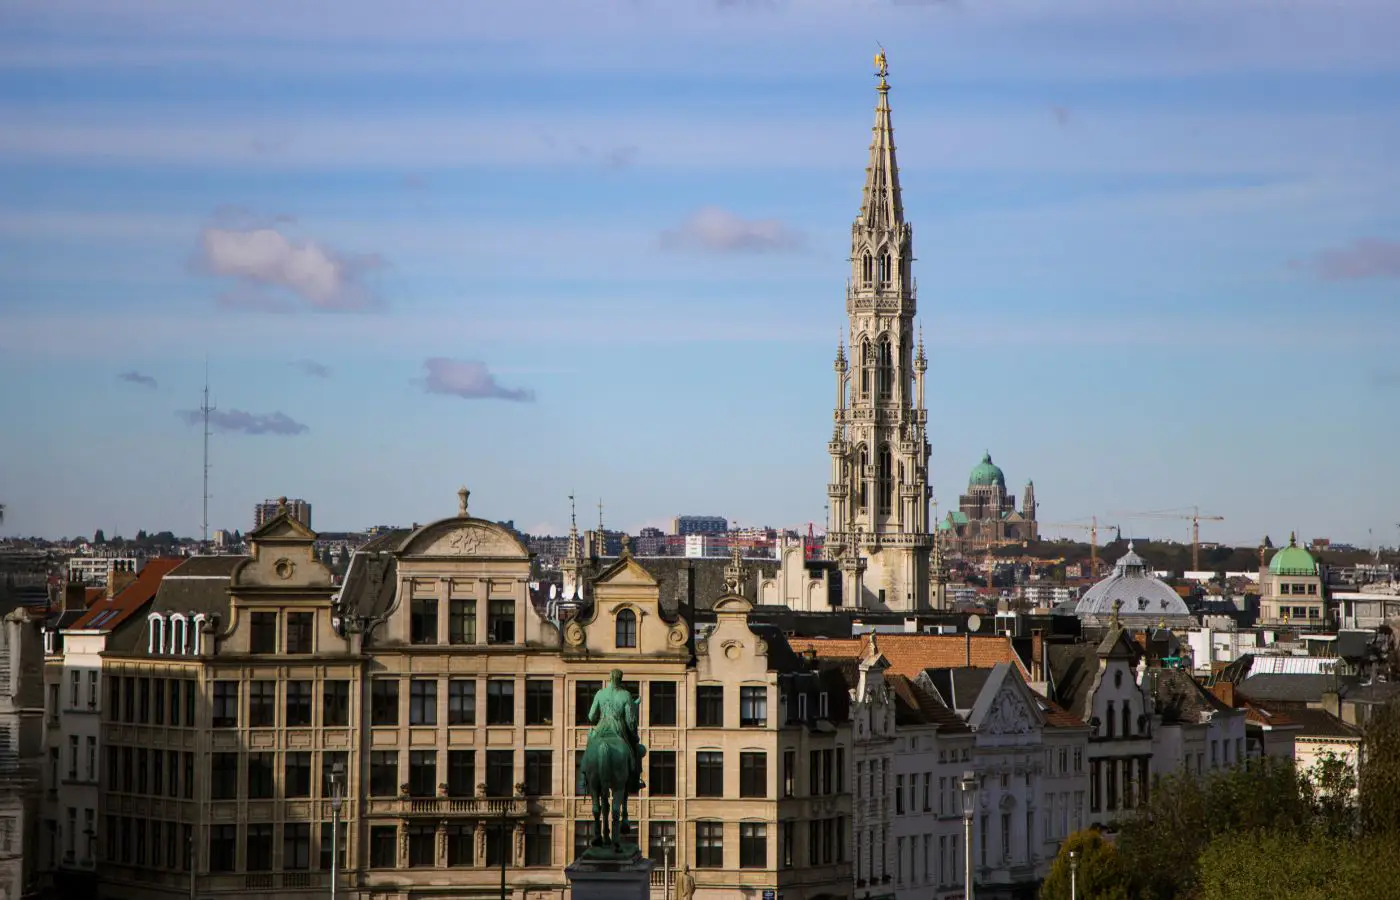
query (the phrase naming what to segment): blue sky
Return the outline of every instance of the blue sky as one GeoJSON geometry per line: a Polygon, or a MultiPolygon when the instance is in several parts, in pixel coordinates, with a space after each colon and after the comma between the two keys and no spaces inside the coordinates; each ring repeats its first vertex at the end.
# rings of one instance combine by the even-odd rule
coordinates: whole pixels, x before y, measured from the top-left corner
{"type": "MultiPolygon", "coordinates": [[[[571,490],[591,509],[601,496],[609,528],[661,524],[677,512],[718,513],[744,524],[796,525],[823,518],[835,342],[844,329],[845,258],[869,143],[877,41],[887,48],[906,214],[914,224],[922,322],[931,357],[929,398],[934,490],[942,508],[955,502],[969,469],[988,448],[1016,487],[1033,477],[1046,521],[1195,505],[1226,517],[1202,535],[1242,543],[1288,533],[1394,544],[1400,483],[1394,476],[1400,311],[1400,62],[1392,52],[1400,11],[1393,2],[910,0],[520,0],[510,3],[11,0],[0,13],[0,372],[11,387],[0,400],[0,496],[8,535],[200,529],[200,433],[181,413],[198,407],[206,356],[220,425],[212,445],[211,527],[246,528],[256,500],[281,494],[309,498],[324,530],[429,520],[453,512],[460,483],[473,488],[473,511],[536,531],[565,529],[571,490]]],[[[1122,519],[1127,531],[1185,538],[1189,525],[1122,519]]]]}

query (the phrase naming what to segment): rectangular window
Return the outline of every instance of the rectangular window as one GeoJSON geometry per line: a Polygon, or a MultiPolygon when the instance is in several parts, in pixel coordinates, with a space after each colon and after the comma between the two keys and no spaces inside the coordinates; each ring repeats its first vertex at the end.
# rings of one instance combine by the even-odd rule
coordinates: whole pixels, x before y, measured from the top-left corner
{"type": "Polygon", "coordinates": [[[438,683],[436,679],[412,679],[410,683],[410,698],[409,725],[435,726],[437,722],[437,695],[438,683]]]}
{"type": "Polygon", "coordinates": [[[274,612],[252,612],[250,619],[250,635],[249,652],[257,654],[275,654],[277,650],[277,622],[278,614],[274,612]]]}
{"type": "Polygon", "coordinates": [[[196,726],[196,712],[197,694],[196,692],[197,682],[187,682],[185,688],[185,722],[187,726],[192,727],[196,726]]]}
{"type": "MultiPolygon", "coordinates": [[[[585,750],[576,750],[574,754],[575,760],[574,775],[574,794],[581,797],[589,795],[586,785],[586,781],[583,774],[582,764],[585,750]]],[[[654,790],[654,786],[649,784],[649,790],[654,790]]],[[[648,759],[653,755],[649,750],[648,759]]]]}
{"type": "Polygon", "coordinates": [[[320,797],[327,798],[334,797],[338,786],[341,797],[345,796],[346,790],[348,755],[348,751],[322,751],[321,756],[321,766],[322,774],[320,792],[320,797]]]}
{"type": "Polygon", "coordinates": [[[679,861],[675,858],[676,838],[677,834],[676,823],[672,821],[651,820],[648,825],[648,857],[655,862],[657,867],[665,867],[676,868],[679,861]]]}
{"type": "Polygon", "coordinates": [[[332,853],[338,840],[340,843],[336,866],[342,872],[345,867],[345,859],[344,828],[343,824],[338,830],[332,822],[321,822],[320,827],[319,856],[319,869],[328,872],[331,868],[332,853]]]}
{"type": "Polygon", "coordinates": [[[487,681],[486,712],[486,725],[513,725],[515,716],[514,689],[514,682],[510,680],[491,679],[487,681]]]}
{"type": "Polygon", "coordinates": [[[315,616],[314,612],[305,611],[287,613],[287,624],[286,653],[290,655],[298,655],[309,654],[313,653],[313,635],[315,616]]]}
{"type": "Polygon", "coordinates": [[[273,825],[269,823],[247,824],[245,847],[245,870],[251,872],[270,871],[273,867],[273,825]]]}
{"type": "Polygon", "coordinates": [[[576,685],[575,725],[589,725],[589,715],[594,697],[602,686],[602,681],[579,681],[576,685]]]}
{"type": "Polygon", "coordinates": [[[474,832],[473,826],[468,823],[447,824],[445,831],[447,850],[447,865],[451,867],[467,867],[475,865],[475,855],[474,832]]]}
{"type": "Polygon", "coordinates": [[[589,820],[575,820],[574,825],[574,859],[578,858],[591,847],[594,834],[593,822],[589,820]]]}
{"type": "MultiPolygon", "coordinates": [[[[150,679],[142,676],[138,681],[138,712],[137,723],[147,725],[150,721],[150,679]]],[[[55,685],[55,695],[57,689],[55,685]]]]}
{"type": "Polygon", "coordinates": [[[165,725],[166,701],[165,690],[166,680],[162,678],[154,679],[152,699],[153,725],[165,725]]]}
{"type": "Polygon", "coordinates": [[[410,605],[410,640],[412,644],[418,645],[437,644],[438,614],[438,601],[434,598],[413,598],[410,605]]]}
{"type": "Polygon", "coordinates": [[[723,753],[718,751],[698,751],[696,755],[696,797],[722,797],[724,792],[723,753]]]}
{"type": "Polygon", "coordinates": [[[288,822],[283,827],[283,847],[282,870],[302,871],[310,869],[311,855],[310,824],[305,822],[288,822]]]}
{"type": "MultiPolygon", "coordinates": [[[[162,796],[165,791],[165,753],[159,749],[153,749],[151,753],[151,788],[150,793],[155,796],[162,796]]],[[[77,740],[76,735],[72,740],[77,740]]]]}
{"type": "Polygon", "coordinates": [[[370,827],[370,867],[375,868],[397,868],[397,827],[392,825],[376,825],[370,827]]]}
{"type": "Polygon", "coordinates": [[[370,795],[376,797],[396,797],[399,791],[398,766],[398,750],[370,751],[370,795]]]}
{"type": "Polygon", "coordinates": [[[515,601],[510,599],[489,600],[488,644],[511,644],[515,642],[515,601]]]}
{"type": "Polygon", "coordinates": [[[313,683],[307,680],[286,681],[285,708],[285,727],[309,727],[312,723],[313,689],[313,683]]]}
{"type": "MultiPolygon", "coordinates": [[[[211,873],[226,873],[235,871],[237,850],[237,826],[232,824],[210,825],[209,866],[211,873]]],[[[115,830],[112,817],[108,817],[109,836],[115,837],[115,830]]]]}
{"type": "Polygon", "coordinates": [[[740,822],[740,868],[767,868],[767,860],[766,823],[740,822]]]}
{"type": "Polygon", "coordinates": [[[274,770],[275,752],[256,752],[248,754],[247,767],[247,795],[249,799],[272,799],[275,794],[275,774],[274,770]]]}
{"type": "Polygon", "coordinates": [[[553,707],[553,682],[539,679],[530,679],[526,681],[525,702],[525,725],[552,725],[553,707]]]}
{"type": "Polygon", "coordinates": [[[397,726],[399,719],[399,683],[397,679],[390,678],[372,679],[371,686],[371,724],[375,726],[397,726]]]}
{"type": "Polygon", "coordinates": [[[510,864],[510,848],[514,839],[512,834],[503,831],[499,823],[488,824],[485,830],[485,852],[484,865],[489,868],[501,867],[503,859],[510,864]]]}
{"type": "Polygon", "coordinates": [[[922,810],[929,813],[932,810],[931,799],[931,772],[925,772],[922,776],[922,810]]]}
{"type": "MultiPolygon", "coordinates": [[[[96,738],[90,735],[86,737],[86,774],[87,780],[95,782],[98,778],[97,767],[97,749],[96,738]]],[[[172,766],[172,777],[174,775],[172,766]]]]}
{"type": "Polygon", "coordinates": [[[477,633],[476,601],[465,599],[452,599],[449,603],[449,643],[457,645],[468,644],[475,644],[477,640],[477,633]]]}
{"type": "Polygon", "coordinates": [[[525,826],[524,843],[525,856],[524,865],[528,867],[549,867],[552,863],[552,826],[544,823],[529,823],[525,826]]]}
{"type": "Polygon", "coordinates": [[[311,766],[311,753],[307,751],[288,751],[284,758],[284,772],[283,789],[285,798],[303,798],[311,796],[312,771],[311,766]]]}
{"type": "Polygon", "coordinates": [[[1119,767],[1117,759],[1109,759],[1107,769],[1106,798],[1108,810],[1112,811],[1118,809],[1118,785],[1119,767]]]}
{"type": "Polygon", "coordinates": [[[782,797],[791,797],[795,795],[796,763],[796,751],[792,749],[784,749],[782,759],[782,797]]]}
{"type": "Polygon", "coordinates": [[[677,787],[676,756],[675,751],[661,751],[648,751],[649,771],[647,780],[650,797],[662,797],[675,796],[677,787]]]}
{"type": "Polygon", "coordinates": [[[194,764],[195,754],[192,752],[184,752],[183,759],[182,798],[191,801],[194,797],[194,764]]]}
{"type": "Polygon", "coordinates": [[[695,823],[696,833],[695,854],[697,868],[723,868],[723,822],[699,821],[695,823]]]}
{"type": "Polygon", "coordinates": [[[270,680],[259,680],[250,682],[249,713],[249,727],[276,727],[276,690],[277,682],[270,680]]]}
{"type": "Polygon", "coordinates": [[[237,799],[238,793],[239,765],[239,754],[235,752],[216,752],[211,755],[211,800],[230,800],[237,799]]]}
{"type": "Polygon", "coordinates": [[[426,824],[415,824],[407,826],[408,860],[409,867],[431,867],[436,864],[435,855],[436,825],[426,824]]]}
{"type": "Polygon", "coordinates": [[[508,797],[513,795],[514,763],[512,750],[487,750],[486,755],[486,791],[488,796],[497,797],[508,797]]]}
{"type": "Polygon", "coordinates": [[[136,706],[135,700],[136,678],[127,676],[122,679],[124,685],[122,711],[122,721],[128,723],[135,722],[136,706]]]}
{"type": "Polygon", "coordinates": [[[767,723],[767,688],[763,686],[740,686],[740,727],[765,727],[767,723]]]}
{"type": "Polygon", "coordinates": [[[453,797],[472,797],[475,793],[476,784],[475,750],[448,750],[448,796],[453,797]]]}
{"type": "Polygon", "coordinates": [[[69,709],[78,709],[81,683],[81,674],[77,671],[72,671],[70,678],[70,696],[69,709]]]}
{"type": "Polygon", "coordinates": [[[426,798],[435,796],[437,792],[437,750],[410,750],[409,755],[409,795],[418,798],[426,798]]]}
{"type": "MultiPolygon", "coordinates": [[[[174,679],[170,681],[170,694],[169,717],[171,726],[178,727],[182,725],[182,709],[181,702],[182,680],[174,679]]],[[[187,723],[192,726],[194,722],[187,723]]]]}
{"type": "Polygon", "coordinates": [[[766,753],[761,751],[745,751],[740,753],[740,796],[747,798],[761,798],[768,797],[766,753]]]}
{"type": "Polygon", "coordinates": [[[99,693],[99,689],[98,685],[99,679],[98,672],[89,670],[87,680],[88,684],[87,701],[87,707],[89,710],[96,709],[98,703],[99,693]]]}
{"type": "Polygon", "coordinates": [[[723,685],[698,685],[696,689],[696,727],[723,727],[723,710],[724,690],[723,685]]]}
{"type": "Polygon", "coordinates": [[[552,792],[552,750],[525,750],[524,755],[524,775],[525,795],[530,796],[550,796],[552,792]]]}
{"type": "Polygon", "coordinates": [[[79,748],[77,735],[69,735],[69,762],[68,779],[76,779],[78,774],[78,766],[79,748]]]}
{"type": "Polygon", "coordinates": [[[350,681],[346,680],[328,680],[323,683],[323,726],[330,727],[348,726],[349,714],[350,681]]]}
{"type": "Polygon", "coordinates": [[[1090,760],[1090,810],[1098,813],[1101,809],[1101,779],[1102,769],[1100,760],[1090,760]]]}
{"type": "Polygon", "coordinates": [[[450,679],[449,684],[448,707],[448,725],[474,725],[476,720],[476,681],[472,679],[450,679]]]}
{"type": "Polygon", "coordinates": [[[669,727],[677,725],[677,684],[673,681],[651,681],[648,686],[649,700],[649,724],[654,727],[669,727]]]}

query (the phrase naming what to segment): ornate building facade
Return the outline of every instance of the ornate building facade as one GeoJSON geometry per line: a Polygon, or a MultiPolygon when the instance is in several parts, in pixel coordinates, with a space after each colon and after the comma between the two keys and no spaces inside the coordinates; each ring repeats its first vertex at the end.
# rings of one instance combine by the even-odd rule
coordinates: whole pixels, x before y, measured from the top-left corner
{"type": "Polygon", "coordinates": [[[958,509],[950,512],[937,526],[941,546],[946,550],[963,553],[978,551],[1015,542],[1035,541],[1039,536],[1034,485],[1029,480],[1024,489],[1022,507],[1017,511],[1015,494],[1008,491],[1004,472],[992,460],[990,453],[984,453],[983,459],[971,470],[966,494],[960,496],[958,509]]]}
{"type": "Polygon", "coordinates": [[[836,388],[835,427],[828,447],[832,464],[825,554],[840,563],[844,605],[879,609],[912,610],[930,606],[931,521],[924,379],[928,364],[921,340],[915,341],[916,285],[912,272],[913,251],[912,228],[904,216],[888,94],[887,70],[883,53],[877,57],[878,99],[861,206],[852,228],[851,272],[846,294],[851,359],[840,346],[835,362],[836,388]]]}

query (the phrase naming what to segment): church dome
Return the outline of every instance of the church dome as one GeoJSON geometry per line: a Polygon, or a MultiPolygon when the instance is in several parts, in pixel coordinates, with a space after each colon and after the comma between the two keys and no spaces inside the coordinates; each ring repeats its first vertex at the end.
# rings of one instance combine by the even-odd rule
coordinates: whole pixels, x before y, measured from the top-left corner
{"type": "Polygon", "coordinates": [[[1005,478],[1001,469],[993,463],[989,453],[984,453],[982,460],[972,470],[969,479],[969,487],[986,486],[997,486],[1005,489],[1005,478]]]}
{"type": "Polygon", "coordinates": [[[1312,576],[1318,574],[1318,566],[1312,555],[1305,549],[1296,545],[1296,534],[1290,536],[1290,541],[1289,545],[1275,553],[1269,563],[1269,570],[1273,575],[1296,576],[1312,576]]]}
{"type": "Polygon", "coordinates": [[[1078,602],[1074,612],[1081,618],[1091,617],[1105,621],[1112,617],[1117,603],[1121,600],[1120,616],[1127,621],[1146,619],[1154,624],[1164,619],[1171,625],[1187,624],[1193,621],[1191,613],[1185,602],[1175,590],[1151,574],[1146,562],[1130,545],[1128,553],[1116,562],[1113,574],[1092,586],[1078,602]]]}

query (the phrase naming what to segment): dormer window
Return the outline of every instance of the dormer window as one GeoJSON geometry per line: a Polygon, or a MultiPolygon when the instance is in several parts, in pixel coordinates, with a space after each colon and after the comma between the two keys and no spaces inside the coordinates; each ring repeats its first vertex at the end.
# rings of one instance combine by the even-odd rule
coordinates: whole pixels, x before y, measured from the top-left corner
{"type": "Polygon", "coordinates": [[[187,617],[179,613],[172,613],[169,618],[168,652],[172,655],[181,655],[189,652],[189,642],[190,629],[187,617]]]}
{"type": "Polygon", "coordinates": [[[159,655],[166,653],[165,636],[165,617],[160,613],[153,612],[148,615],[148,655],[159,655]]]}
{"type": "Polygon", "coordinates": [[[808,696],[804,693],[800,693],[797,698],[797,719],[800,721],[806,721],[808,718],[808,696]]]}
{"type": "Polygon", "coordinates": [[[826,719],[830,717],[829,708],[829,696],[826,691],[822,691],[818,697],[818,717],[822,719],[826,719]]]}
{"type": "Polygon", "coordinates": [[[617,613],[615,620],[615,647],[620,648],[635,648],[637,644],[637,622],[636,615],[631,609],[623,609],[617,613]]]}

